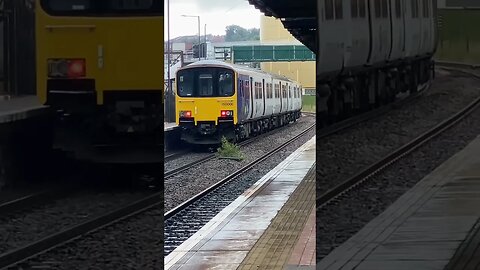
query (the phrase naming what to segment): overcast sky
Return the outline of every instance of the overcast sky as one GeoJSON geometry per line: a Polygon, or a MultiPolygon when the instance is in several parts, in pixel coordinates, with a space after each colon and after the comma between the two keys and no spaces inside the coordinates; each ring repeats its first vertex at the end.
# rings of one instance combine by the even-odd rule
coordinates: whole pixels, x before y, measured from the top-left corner
{"type": "MultiPolygon", "coordinates": [[[[261,12],[253,6],[249,4],[247,0],[169,0],[170,4],[170,38],[187,35],[198,35],[198,22],[197,18],[187,17],[181,15],[189,15],[200,16],[201,34],[204,35],[204,27],[207,23],[207,34],[224,35],[226,26],[235,24],[245,28],[260,28],[260,20],[261,12]]],[[[165,41],[167,38],[167,11],[165,8],[165,41]]]]}

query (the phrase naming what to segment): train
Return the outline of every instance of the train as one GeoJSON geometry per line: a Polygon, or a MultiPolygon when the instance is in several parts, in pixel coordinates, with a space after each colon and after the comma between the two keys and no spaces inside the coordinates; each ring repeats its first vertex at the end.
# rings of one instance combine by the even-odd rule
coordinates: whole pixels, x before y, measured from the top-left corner
{"type": "Polygon", "coordinates": [[[400,92],[415,92],[425,86],[434,76],[434,62],[432,58],[436,51],[438,42],[437,19],[437,0],[317,0],[318,24],[317,35],[318,41],[317,64],[317,113],[322,123],[350,115],[356,111],[363,111],[393,101],[400,92]]]}
{"type": "Polygon", "coordinates": [[[164,56],[163,25],[164,2],[160,0],[108,0],[104,1],[88,0],[35,0],[36,82],[36,91],[41,103],[49,106],[56,112],[57,126],[60,130],[56,146],[67,151],[78,152],[90,147],[128,145],[132,144],[162,146],[164,73],[162,69],[164,56]]]}
{"type": "Polygon", "coordinates": [[[302,106],[302,89],[301,85],[283,76],[272,74],[259,70],[215,60],[202,60],[179,69],[176,74],[175,85],[176,122],[181,131],[181,140],[189,144],[198,145],[212,145],[219,144],[223,138],[235,142],[243,140],[295,121],[300,118],[302,106]]]}

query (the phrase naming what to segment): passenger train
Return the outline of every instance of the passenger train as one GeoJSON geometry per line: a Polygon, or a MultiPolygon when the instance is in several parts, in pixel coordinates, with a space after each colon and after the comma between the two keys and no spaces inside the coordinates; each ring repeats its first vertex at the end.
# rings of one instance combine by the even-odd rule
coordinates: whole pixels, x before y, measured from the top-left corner
{"type": "Polygon", "coordinates": [[[176,121],[181,130],[181,140],[191,144],[219,144],[223,136],[229,140],[239,141],[297,120],[301,116],[302,100],[302,89],[299,84],[285,77],[219,61],[207,60],[202,60],[177,70],[176,79],[176,121]]]}
{"type": "Polygon", "coordinates": [[[86,140],[93,145],[110,145],[118,138],[122,138],[122,143],[137,135],[145,142],[143,138],[151,138],[151,143],[161,145],[164,141],[153,138],[158,134],[160,139],[163,131],[163,57],[163,22],[164,0],[31,0],[35,1],[36,49],[36,73],[37,93],[41,102],[55,109],[63,122],[69,122],[68,128],[70,133],[64,142],[70,141],[72,137],[84,132],[86,140]]]}
{"type": "Polygon", "coordinates": [[[353,111],[366,109],[392,101],[399,92],[414,92],[433,77],[434,64],[432,58],[436,50],[437,45],[436,12],[436,0],[318,0],[318,21],[317,86],[317,113],[322,114],[322,120],[341,117],[353,111]]]}

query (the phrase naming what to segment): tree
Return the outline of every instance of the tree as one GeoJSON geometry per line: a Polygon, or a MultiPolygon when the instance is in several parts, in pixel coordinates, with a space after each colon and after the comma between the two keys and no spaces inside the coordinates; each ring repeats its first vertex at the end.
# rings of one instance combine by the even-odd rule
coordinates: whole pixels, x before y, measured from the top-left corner
{"type": "Polygon", "coordinates": [[[226,27],[226,34],[225,41],[227,42],[238,41],[242,41],[259,40],[260,38],[260,30],[256,28],[248,29],[248,30],[244,28],[237,25],[231,25],[226,27]]]}

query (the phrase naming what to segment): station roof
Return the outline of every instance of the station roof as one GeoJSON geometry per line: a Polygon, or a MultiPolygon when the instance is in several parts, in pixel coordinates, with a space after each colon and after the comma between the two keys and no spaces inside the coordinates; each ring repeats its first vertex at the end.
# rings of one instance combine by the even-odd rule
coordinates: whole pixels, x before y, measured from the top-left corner
{"type": "Polygon", "coordinates": [[[248,0],[250,4],[254,5],[258,9],[267,16],[272,16],[281,20],[285,28],[296,38],[311,50],[311,51],[316,52],[316,31],[318,23],[317,20],[317,7],[316,0],[298,0],[294,1],[290,0],[248,0]]]}

